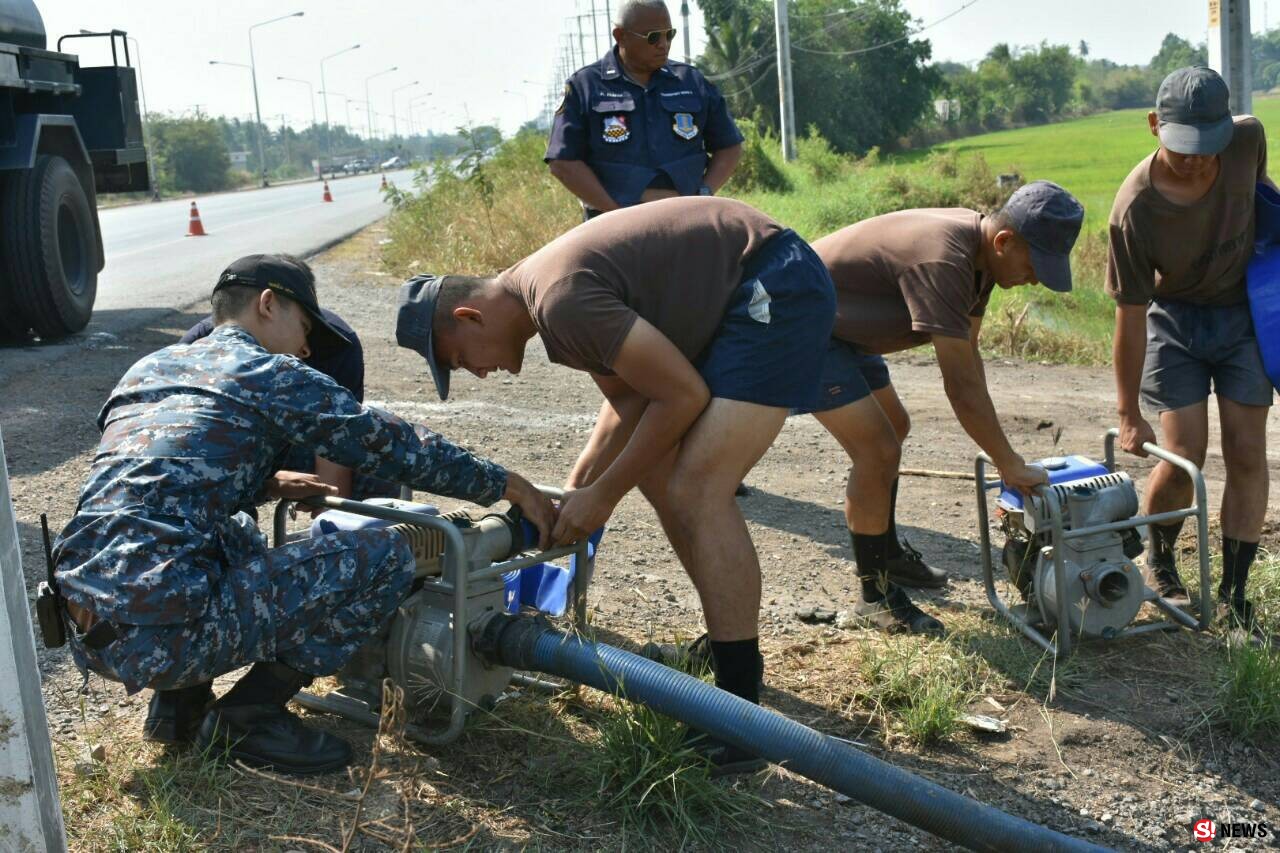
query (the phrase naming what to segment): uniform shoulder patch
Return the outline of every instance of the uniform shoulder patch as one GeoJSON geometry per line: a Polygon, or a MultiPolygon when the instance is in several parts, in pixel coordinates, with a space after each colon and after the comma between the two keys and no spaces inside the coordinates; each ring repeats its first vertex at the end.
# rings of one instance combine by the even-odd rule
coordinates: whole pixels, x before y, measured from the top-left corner
{"type": "Polygon", "coordinates": [[[567,101],[572,92],[572,88],[570,84],[566,82],[563,91],[561,101],[555,112],[556,115],[563,114],[566,108],[567,101]]]}

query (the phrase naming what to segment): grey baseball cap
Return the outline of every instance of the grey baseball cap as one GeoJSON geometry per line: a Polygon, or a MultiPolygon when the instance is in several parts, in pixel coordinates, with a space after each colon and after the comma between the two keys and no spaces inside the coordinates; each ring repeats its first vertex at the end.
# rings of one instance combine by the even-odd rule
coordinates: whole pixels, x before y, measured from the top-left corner
{"type": "Polygon", "coordinates": [[[1158,132],[1161,143],[1172,152],[1185,155],[1215,155],[1225,149],[1232,139],[1234,126],[1229,104],[1229,90],[1223,78],[1214,70],[1204,67],[1185,67],[1172,72],[1162,81],[1157,94],[1156,112],[1159,123],[1158,132]]]}
{"type": "Polygon", "coordinates": [[[1069,256],[1080,231],[1084,215],[1083,206],[1065,189],[1051,181],[1037,180],[1023,186],[1012,195],[1003,210],[1018,234],[1028,242],[1037,279],[1052,290],[1059,292],[1070,292],[1072,285],[1072,278],[1069,256]]]}
{"type": "Polygon", "coordinates": [[[443,276],[427,275],[418,275],[402,284],[396,326],[396,338],[398,345],[418,352],[427,362],[441,401],[448,398],[451,368],[438,364],[434,351],[433,323],[436,304],[443,281],[443,276]]]}

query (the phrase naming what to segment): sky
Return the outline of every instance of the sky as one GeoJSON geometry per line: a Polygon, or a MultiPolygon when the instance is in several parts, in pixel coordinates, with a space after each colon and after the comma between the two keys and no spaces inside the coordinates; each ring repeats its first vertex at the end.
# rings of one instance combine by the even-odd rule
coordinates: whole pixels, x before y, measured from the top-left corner
{"type": "MultiPolygon", "coordinates": [[[[359,43],[360,47],[325,62],[330,122],[367,127],[366,86],[384,135],[391,130],[394,91],[397,130],[406,133],[411,109],[414,130],[450,131],[462,123],[496,123],[509,132],[540,110],[549,93],[558,93],[557,64],[570,34],[575,58],[591,61],[605,43],[605,0],[594,0],[599,26],[598,40],[593,41],[589,0],[254,0],[38,0],[52,49],[58,35],[86,30],[126,29],[138,41],[148,110],[190,115],[197,112],[249,118],[254,110],[249,69],[208,64],[212,60],[249,64],[249,26],[299,11],[305,14],[254,29],[259,96],[264,123],[302,127],[312,122],[311,100],[305,83],[277,80],[281,75],[311,82],[318,121],[325,122],[319,59],[359,43]],[[578,14],[583,14],[583,50],[578,54],[578,14]],[[398,70],[366,79],[394,66],[398,70]]],[[[979,59],[1000,40],[1016,45],[1089,42],[1091,55],[1129,64],[1147,62],[1170,30],[1198,43],[1206,38],[1207,0],[902,0],[933,44],[933,58],[965,62],[979,59]]],[[[1280,22],[1280,0],[1252,0],[1252,29],[1280,22]]],[[[66,44],[86,65],[110,60],[106,45],[80,39],[66,44]]],[[[699,53],[705,39],[696,2],[692,2],[692,53],[699,53]]],[[[679,0],[668,0],[679,25],[679,0]]],[[[683,57],[681,34],[672,56],[683,57]]]]}

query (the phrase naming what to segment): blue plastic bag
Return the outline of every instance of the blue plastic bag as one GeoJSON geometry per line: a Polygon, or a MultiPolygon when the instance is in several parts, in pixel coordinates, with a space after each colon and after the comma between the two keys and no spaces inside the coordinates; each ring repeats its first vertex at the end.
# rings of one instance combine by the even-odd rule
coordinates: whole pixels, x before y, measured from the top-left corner
{"type": "Polygon", "coordinates": [[[1259,183],[1256,188],[1255,201],[1256,219],[1254,253],[1246,273],[1247,292],[1255,333],[1265,370],[1274,387],[1280,390],[1280,194],[1267,185],[1259,183]]]}
{"type": "MultiPolygon", "coordinates": [[[[532,607],[543,613],[554,616],[564,615],[569,605],[570,592],[577,569],[577,556],[571,555],[567,566],[550,563],[541,563],[522,570],[504,574],[505,590],[504,605],[508,613],[517,614],[523,606],[532,607]]],[[[604,531],[603,526],[588,537],[588,555],[593,558],[604,531]]],[[[537,545],[538,531],[527,521],[522,521],[527,543],[537,545]]]]}

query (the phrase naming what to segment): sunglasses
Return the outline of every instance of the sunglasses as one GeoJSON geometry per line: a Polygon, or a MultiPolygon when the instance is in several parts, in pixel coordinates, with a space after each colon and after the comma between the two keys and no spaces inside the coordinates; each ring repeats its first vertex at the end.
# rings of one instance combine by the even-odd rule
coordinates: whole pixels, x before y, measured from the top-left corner
{"type": "Polygon", "coordinates": [[[668,43],[672,43],[677,33],[677,28],[672,28],[665,30],[656,30],[645,33],[640,33],[632,31],[625,31],[632,35],[636,36],[643,39],[650,45],[657,45],[664,36],[668,43]]]}

